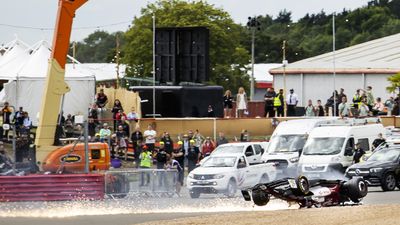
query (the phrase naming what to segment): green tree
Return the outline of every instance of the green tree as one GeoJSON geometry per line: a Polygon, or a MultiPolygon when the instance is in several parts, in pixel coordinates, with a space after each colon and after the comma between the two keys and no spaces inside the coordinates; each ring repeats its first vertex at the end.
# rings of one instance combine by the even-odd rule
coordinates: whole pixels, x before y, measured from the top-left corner
{"type": "Polygon", "coordinates": [[[385,89],[391,93],[393,93],[400,88],[400,73],[393,75],[389,77],[388,78],[389,83],[390,81],[390,86],[389,86],[385,89]]]}
{"type": "MultiPolygon", "coordinates": [[[[116,40],[118,35],[121,47],[124,43],[124,36],[123,32],[118,32],[110,34],[105,31],[96,31],[91,34],[81,42],[76,43],[76,57],[78,61],[85,63],[103,63],[112,62],[116,54],[116,40]]],[[[72,48],[70,48],[69,55],[73,55],[72,48]]]]}
{"type": "Polygon", "coordinates": [[[152,4],[149,4],[141,10],[141,16],[134,18],[131,28],[125,33],[126,43],[124,50],[125,54],[123,61],[128,64],[130,69],[127,73],[131,76],[135,76],[146,77],[151,75],[152,65],[152,15],[155,15],[157,27],[177,27],[200,26],[207,27],[210,31],[209,51],[210,59],[210,84],[218,84],[230,89],[236,89],[239,85],[248,87],[248,78],[243,70],[244,65],[248,64],[250,57],[248,51],[242,46],[240,41],[246,28],[234,23],[232,19],[228,13],[205,2],[201,1],[196,1],[190,2],[179,0],[166,1],[160,0],[152,4]]]}

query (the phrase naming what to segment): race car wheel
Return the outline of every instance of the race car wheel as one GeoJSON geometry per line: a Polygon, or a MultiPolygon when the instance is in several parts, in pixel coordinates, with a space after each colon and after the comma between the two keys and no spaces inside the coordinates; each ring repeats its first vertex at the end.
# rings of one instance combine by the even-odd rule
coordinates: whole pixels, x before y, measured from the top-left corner
{"type": "Polygon", "coordinates": [[[389,172],[384,175],[381,182],[381,186],[383,191],[393,191],[395,189],[396,185],[396,179],[393,173],[389,172]]]}
{"type": "Polygon", "coordinates": [[[296,180],[297,188],[297,192],[301,193],[299,194],[303,194],[305,195],[309,193],[310,185],[308,179],[304,176],[299,176],[296,180]]]}
{"type": "Polygon", "coordinates": [[[190,197],[194,199],[197,198],[201,197],[200,196],[200,192],[196,190],[192,190],[188,193],[190,193],[190,197]]]}
{"type": "Polygon", "coordinates": [[[267,205],[270,199],[270,198],[269,194],[264,191],[260,190],[255,190],[253,191],[252,192],[252,197],[254,204],[256,204],[258,206],[263,206],[267,205]]]}
{"type": "Polygon", "coordinates": [[[237,186],[235,180],[231,179],[228,184],[227,187],[226,192],[226,196],[230,198],[234,197],[236,194],[237,190],[237,186]]]}
{"type": "Polygon", "coordinates": [[[366,182],[361,178],[353,178],[346,183],[348,193],[347,194],[350,200],[356,203],[360,202],[361,199],[367,195],[368,191],[368,186],[366,182]]]}

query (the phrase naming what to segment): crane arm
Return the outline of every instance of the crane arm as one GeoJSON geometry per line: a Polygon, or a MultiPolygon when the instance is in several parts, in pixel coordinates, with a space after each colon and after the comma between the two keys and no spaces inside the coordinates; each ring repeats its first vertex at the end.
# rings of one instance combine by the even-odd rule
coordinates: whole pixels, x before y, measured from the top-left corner
{"type": "Polygon", "coordinates": [[[42,160],[47,153],[40,150],[45,148],[53,145],[57,122],[57,118],[59,114],[62,95],[63,95],[71,90],[65,82],[65,68],[71,33],[73,20],[76,10],[89,0],[59,0],[57,17],[53,40],[52,52],[48,68],[45,86],[41,104],[39,120],[35,143],[37,147],[37,154],[38,160],[42,160]]]}

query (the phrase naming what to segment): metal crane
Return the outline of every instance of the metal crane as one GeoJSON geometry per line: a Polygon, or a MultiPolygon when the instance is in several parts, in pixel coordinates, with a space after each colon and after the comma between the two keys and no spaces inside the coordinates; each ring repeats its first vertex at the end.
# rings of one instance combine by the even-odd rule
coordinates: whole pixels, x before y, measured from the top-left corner
{"type": "Polygon", "coordinates": [[[57,17],[53,39],[52,52],[49,62],[44,92],[41,103],[38,127],[36,134],[35,144],[37,148],[37,159],[41,162],[49,152],[54,149],[53,145],[57,123],[57,119],[60,112],[60,105],[62,96],[71,90],[65,81],[65,68],[71,33],[73,20],[76,10],[89,0],[59,0],[57,17]]]}

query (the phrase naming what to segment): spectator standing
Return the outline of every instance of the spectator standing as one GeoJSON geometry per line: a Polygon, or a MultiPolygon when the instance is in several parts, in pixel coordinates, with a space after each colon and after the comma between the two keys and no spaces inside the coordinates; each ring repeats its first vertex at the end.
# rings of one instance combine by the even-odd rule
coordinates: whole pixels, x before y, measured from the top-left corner
{"type": "Polygon", "coordinates": [[[361,97],[362,97],[360,93],[360,89],[357,89],[356,92],[353,97],[353,107],[358,110],[359,106],[361,102],[361,97]]]}
{"type": "Polygon", "coordinates": [[[190,140],[189,143],[189,147],[187,156],[188,166],[188,173],[190,173],[194,168],[195,170],[198,161],[200,157],[200,153],[199,148],[194,145],[195,143],[195,141],[194,140],[190,140]]]}
{"type": "MultiPolygon", "coordinates": [[[[152,154],[149,150],[147,145],[145,145],[142,147],[142,151],[139,157],[140,159],[140,168],[143,169],[150,169],[152,165],[152,154]]],[[[149,185],[150,181],[150,172],[148,171],[142,171],[141,174],[141,179],[140,186],[145,186],[149,185]],[[145,175],[146,177],[146,182],[145,179],[145,175]]]]}
{"type": "Polygon", "coordinates": [[[108,99],[107,97],[104,93],[104,89],[100,89],[99,93],[97,93],[96,98],[96,105],[101,109],[105,109],[106,104],[108,103],[108,99]]]}
{"type": "Polygon", "coordinates": [[[344,89],[342,88],[340,88],[340,91],[338,95],[338,106],[341,102],[342,104],[343,97],[346,97],[346,101],[347,100],[347,96],[344,92],[344,89]]]}
{"type": "Polygon", "coordinates": [[[177,160],[173,157],[169,157],[165,166],[165,169],[168,170],[172,169],[176,169],[178,172],[174,178],[174,182],[176,186],[176,193],[179,197],[180,195],[181,186],[183,185],[183,173],[182,175],[183,168],[177,160]]]}
{"type": "Polygon", "coordinates": [[[98,119],[98,109],[99,109],[97,104],[92,104],[92,106],[89,110],[88,118],[89,117],[94,118],[92,119],[96,122],[94,123],[98,123],[99,119],[98,121],[99,117],[98,119]]]}
{"type": "Polygon", "coordinates": [[[312,103],[312,100],[310,99],[308,100],[308,104],[305,108],[305,116],[308,117],[314,117],[315,115],[315,111],[316,111],[312,103]]]}
{"type": "Polygon", "coordinates": [[[264,110],[264,117],[271,117],[271,118],[275,116],[274,105],[274,99],[276,95],[276,94],[273,88],[268,88],[267,91],[264,96],[265,105],[264,110]]]}
{"type": "Polygon", "coordinates": [[[215,144],[214,143],[211,139],[210,137],[206,137],[206,139],[202,145],[201,148],[202,156],[205,157],[209,156],[215,148],[215,144]]]}
{"type": "Polygon", "coordinates": [[[296,107],[298,103],[298,98],[297,94],[294,93],[294,89],[290,89],[290,93],[288,94],[286,99],[287,107],[287,117],[296,116],[296,107]]]}
{"type": "Polygon", "coordinates": [[[372,149],[374,150],[380,145],[386,141],[385,138],[384,139],[382,133],[379,133],[378,136],[378,138],[373,141],[372,145],[372,149]]]}
{"type": "Polygon", "coordinates": [[[144,131],[143,135],[145,140],[145,143],[148,148],[148,149],[151,153],[154,149],[155,144],[156,140],[157,132],[153,129],[152,125],[148,125],[148,129],[144,131]]]}
{"type": "Polygon", "coordinates": [[[247,110],[247,96],[245,92],[243,87],[241,87],[238,89],[238,93],[236,97],[236,105],[238,118],[242,118],[247,110]]]}
{"type": "MultiPolygon", "coordinates": [[[[2,112],[3,124],[3,128],[4,126],[5,125],[10,125],[10,118],[12,111],[11,107],[10,107],[8,102],[6,102],[5,101],[4,106],[1,111],[2,112]]],[[[8,140],[8,137],[9,129],[5,129],[3,139],[8,140]]]]}
{"type": "Polygon", "coordinates": [[[339,116],[342,117],[349,117],[353,116],[351,111],[351,107],[349,103],[347,103],[347,99],[346,96],[343,96],[340,104],[339,105],[339,116]]]}
{"type": "Polygon", "coordinates": [[[316,111],[316,115],[319,117],[323,117],[325,116],[324,107],[322,105],[321,100],[317,100],[317,105],[315,107],[316,111]]]}
{"type": "Polygon", "coordinates": [[[88,134],[90,137],[90,141],[94,141],[96,133],[96,126],[97,126],[93,118],[89,117],[88,118],[88,134]]]}
{"type": "Polygon", "coordinates": [[[119,99],[117,99],[114,101],[114,105],[112,109],[114,124],[114,130],[116,129],[117,123],[116,117],[120,110],[124,110],[123,109],[122,105],[119,99]]]}
{"type": "Polygon", "coordinates": [[[370,86],[368,86],[366,91],[365,92],[365,93],[367,97],[367,102],[366,102],[369,108],[369,109],[373,109],[372,108],[374,104],[374,97],[372,91],[372,87],[370,86]]]}
{"type": "Polygon", "coordinates": [[[24,116],[23,113],[24,115],[23,107],[19,107],[19,110],[15,113],[14,118],[14,120],[13,118],[16,128],[17,136],[19,136],[19,132],[21,128],[23,125],[24,116]]]}
{"type": "Polygon", "coordinates": [[[177,144],[178,145],[176,149],[175,148],[172,154],[172,158],[176,160],[179,164],[179,166],[183,169],[179,170],[178,171],[178,178],[179,182],[183,187],[184,175],[184,169],[185,171],[184,163],[185,153],[182,146],[183,146],[183,142],[182,141],[178,141],[177,144]]]}
{"type": "Polygon", "coordinates": [[[284,102],[283,89],[280,89],[277,95],[275,96],[274,101],[274,108],[276,112],[276,116],[279,117],[284,117],[284,102]]]}
{"type": "Polygon", "coordinates": [[[138,126],[136,126],[135,130],[131,135],[131,139],[134,151],[135,163],[135,167],[138,168],[140,163],[140,161],[139,157],[141,153],[141,146],[143,142],[143,136],[140,130],[140,127],[138,126]]]}
{"type": "MultiPolygon", "coordinates": [[[[169,155],[166,153],[165,146],[164,142],[160,141],[159,144],[159,148],[156,155],[156,168],[159,170],[164,169],[167,162],[167,158],[169,158],[169,155]]],[[[158,171],[157,173],[159,178],[158,179],[158,185],[161,186],[165,185],[166,181],[165,182],[166,178],[165,173],[164,171],[158,171]]]]}
{"type": "Polygon", "coordinates": [[[200,148],[202,144],[205,139],[201,134],[198,129],[196,129],[191,139],[195,140],[195,146],[199,148],[200,148]]]}
{"type": "Polygon", "coordinates": [[[173,150],[173,143],[174,145],[173,141],[170,136],[168,132],[164,132],[163,136],[162,136],[161,140],[165,145],[165,151],[169,154],[171,154],[173,150]]]}
{"type": "Polygon", "coordinates": [[[216,145],[218,146],[224,144],[229,143],[227,139],[226,139],[224,134],[223,132],[219,132],[219,134],[216,145]]]}
{"type": "Polygon", "coordinates": [[[365,153],[364,149],[361,148],[361,144],[359,143],[357,143],[355,147],[353,159],[353,163],[359,163],[360,161],[360,160],[365,153]]]}
{"type": "Polygon", "coordinates": [[[223,98],[224,113],[224,117],[226,118],[230,118],[232,115],[233,101],[233,97],[230,90],[227,90],[224,95],[223,98]]]}
{"type": "Polygon", "coordinates": [[[337,116],[338,114],[338,94],[336,89],[332,94],[332,95],[327,101],[326,105],[325,105],[327,113],[329,113],[329,109],[331,108],[332,116],[335,115],[337,116]],[[335,104],[336,106],[336,112],[334,111],[335,109],[335,104]]]}
{"type": "Polygon", "coordinates": [[[115,133],[115,141],[116,147],[115,152],[120,156],[124,156],[124,159],[127,160],[127,145],[126,140],[128,136],[124,130],[122,125],[119,125],[116,132],[115,133]]]}

